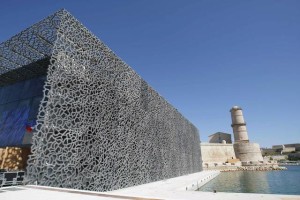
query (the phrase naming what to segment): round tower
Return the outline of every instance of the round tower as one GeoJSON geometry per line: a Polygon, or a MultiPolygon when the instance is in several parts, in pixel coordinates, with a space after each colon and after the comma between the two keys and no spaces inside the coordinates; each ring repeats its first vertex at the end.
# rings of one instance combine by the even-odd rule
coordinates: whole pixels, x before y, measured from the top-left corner
{"type": "Polygon", "coordinates": [[[234,106],[230,111],[231,113],[232,125],[231,125],[233,129],[234,137],[235,142],[242,142],[246,143],[249,142],[248,134],[247,131],[246,127],[246,123],[243,116],[242,110],[243,109],[237,106],[234,106]]]}
{"type": "Polygon", "coordinates": [[[234,145],[233,145],[236,156],[242,163],[242,165],[247,165],[250,161],[252,165],[253,164],[258,164],[262,162],[263,162],[262,154],[261,153],[259,144],[255,143],[250,143],[249,140],[247,131],[246,127],[246,123],[243,116],[242,108],[238,107],[239,106],[234,106],[230,111],[231,113],[233,133],[234,133],[234,141],[235,139],[234,145]]]}

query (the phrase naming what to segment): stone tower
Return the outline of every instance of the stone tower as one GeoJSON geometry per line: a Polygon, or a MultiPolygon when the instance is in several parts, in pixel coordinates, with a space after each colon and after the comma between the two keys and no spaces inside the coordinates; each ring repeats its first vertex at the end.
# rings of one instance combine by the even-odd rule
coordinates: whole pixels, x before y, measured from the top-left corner
{"type": "Polygon", "coordinates": [[[234,106],[230,111],[231,113],[233,133],[234,133],[234,150],[237,158],[241,160],[242,164],[242,165],[253,164],[258,164],[258,163],[263,161],[262,155],[260,149],[260,147],[258,143],[250,143],[249,140],[248,134],[247,132],[246,123],[243,116],[242,108],[238,107],[239,106],[234,106]]]}
{"type": "Polygon", "coordinates": [[[235,142],[249,142],[248,133],[247,134],[246,124],[243,115],[241,107],[235,106],[230,110],[231,113],[232,125],[231,125],[233,129],[234,137],[235,142]]]}

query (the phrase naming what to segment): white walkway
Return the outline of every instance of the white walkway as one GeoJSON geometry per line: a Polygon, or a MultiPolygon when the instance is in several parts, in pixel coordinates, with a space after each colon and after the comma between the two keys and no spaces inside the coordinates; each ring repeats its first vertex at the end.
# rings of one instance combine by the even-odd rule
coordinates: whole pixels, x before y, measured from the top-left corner
{"type": "Polygon", "coordinates": [[[220,173],[217,171],[202,171],[202,172],[174,178],[162,181],[155,182],[151,183],[123,189],[112,191],[106,193],[112,194],[128,196],[137,196],[149,198],[163,199],[186,200],[212,199],[229,200],[241,199],[244,200],[261,200],[259,199],[268,200],[274,200],[278,199],[283,200],[300,200],[300,195],[285,195],[263,194],[239,193],[223,193],[219,192],[215,193],[211,192],[202,192],[191,190],[193,185],[193,189],[196,189],[197,181],[199,186],[205,182],[205,183],[218,175],[220,173]],[[188,191],[186,191],[186,187],[188,187],[188,191]]]}
{"type": "Polygon", "coordinates": [[[203,171],[196,173],[182,176],[174,178],[164,180],[136,186],[131,187],[113,191],[108,193],[112,194],[116,194],[120,193],[125,194],[129,194],[135,191],[142,191],[148,193],[155,194],[160,193],[166,191],[180,191],[186,193],[186,191],[194,191],[196,190],[206,183],[214,178],[220,174],[220,172],[218,171],[203,171]]]}
{"type": "Polygon", "coordinates": [[[82,200],[80,199],[89,200],[93,200],[112,199],[116,200],[120,199],[137,200],[145,200],[172,199],[177,200],[181,199],[188,200],[199,200],[203,199],[207,200],[211,199],[232,200],[236,199],[249,200],[269,199],[271,200],[275,199],[288,200],[300,200],[300,195],[284,195],[237,193],[219,193],[190,191],[195,189],[204,183],[218,175],[219,172],[215,171],[206,171],[197,173],[166,180],[118,190],[107,192],[94,192],[70,189],[66,189],[31,185],[27,186],[12,187],[0,188],[0,200],[82,200]]]}

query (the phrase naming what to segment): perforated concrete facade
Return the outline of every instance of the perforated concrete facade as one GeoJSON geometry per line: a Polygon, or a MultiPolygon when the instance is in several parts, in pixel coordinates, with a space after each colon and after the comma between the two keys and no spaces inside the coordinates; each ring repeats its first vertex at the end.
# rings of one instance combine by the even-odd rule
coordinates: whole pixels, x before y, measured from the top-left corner
{"type": "MultiPolygon", "coordinates": [[[[36,132],[33,137],[32,152],[29,162],[27,179],[32,183],[36,182],[41,185],[99,191],[107,191],[197,172],[201,170],[200,162],[199,135],[197,129],[126,64],[111,51],[107,46],[91,33],[67,11],[63,10],[58,12],[15,36],[15,44],[11,42],[7,45],[13,45],[30,44],[35,47],[32,62],[36,62],[44,58],[50,57],[43,97],[37,119],[36,132]],[[37,53],[40,47],[41,53],[37,53]],[[39,32],[42,37],[37,36],[39,32]]],[[[2,70],[3,74],[10,70],[9,66],[2,70]]],[[[23,65],[31,63],[26,60],[23,65]]],[[[18,48],[22,54],[22,48],[18,48]]]]}

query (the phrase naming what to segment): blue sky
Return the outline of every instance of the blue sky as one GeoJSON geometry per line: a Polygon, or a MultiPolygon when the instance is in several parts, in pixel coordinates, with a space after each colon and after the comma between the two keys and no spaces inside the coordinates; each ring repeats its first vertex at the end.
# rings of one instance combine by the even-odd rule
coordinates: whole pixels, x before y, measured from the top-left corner
{"type": "Polygon", "coordinates": [[[207,136],[218,131],[232,133],[229,109],[237,104],[243,108],[250,140],[259,143],[264,147],[269,147],[273,144],[300,143],[300,10],[300,1],[296,0],[225,0],[117,0],[105,1],[97,0],[81,1],[35,0],[20,1],[14,0],[0,0],[1,4],[0,21],[0,42],[4,41],[25,28],[53,13],[62,7],[69,11],[116,53],[199,129],[201,141],[207,141],[207,136]]]}

